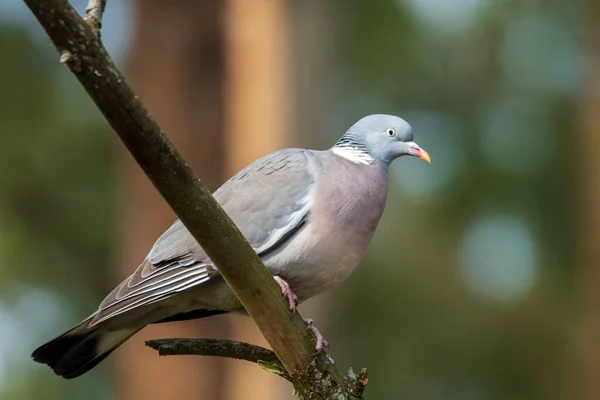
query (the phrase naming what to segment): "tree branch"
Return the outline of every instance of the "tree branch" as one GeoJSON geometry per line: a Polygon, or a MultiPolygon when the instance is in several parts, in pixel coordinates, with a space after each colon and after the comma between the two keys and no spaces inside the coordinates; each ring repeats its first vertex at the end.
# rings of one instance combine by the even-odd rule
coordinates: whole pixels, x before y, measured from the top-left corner
{"type": "Polygon", "coordinates": [[[291,380],[280,361],[274,352],[263,347],[247,343],[229,340],[217,339],[196,339],[175,338],[171,339],[161,339],[149,340],[145,342],[146,345],[158,351],[159,355],[163,356],[170,355],[193,355],[225,357],[257,363],[264,368],[285,378],[291,380]]]}
{"type": "Polygon", "coordinates": [[[231,340],[215,339],[198,339],[175,338],[171,339],[159,339],[149,340],[145,342],[146,345],[158,351],[160,356],[171,355],[191,355],[214,356],[232,358],[256,363],[259,361],[263,361],[283,366],[274,352],[260,346],[231,340]]]}
{"type": "MultiPolygon", "coordinates": [[[[293,383],[293,379],[288,375],[280,361],[274,352],[259,346],[237,341],[217,339],[198,339],[175,338],[171,339],[159,339],[149,340],[145,342],[146,345],[158,351],[159,355],[163,356],[174,355],[190,355],[213,356],[224,357],[247,361],[256,363],[264,369],[270,372],[277,374],[293,383]]],[[[362,399],[368,380],[367,370],[364,367],[357,375],[351,367],[347,373],[348,387],[350,398],[355,399],[362,399]]]]}
{"type": "Polygon", "coordinates": [[[86,15],[83,20],[89,25],[93,33],[100,39],[100,32],[102,25],[102,20],[104,11],[106,6],[107,0],[90,0],[86,8],[86,15]]]}
{"type": "Polygon", "coordinates": [[[367,370],[368,369],[364,368],[356,375],[352,368],[350,368],[347,376],[350,386],[350,394],[357,399],[363,399],[363,395],[365,390],[368,383],[368,377],[367,370]]]}
{"type": "Polygon", "coordinates": [[[303,398],[323,398],[344,400],[350,398],[347,381],[336,368],[332,359],[324,351],[314,356],[315,338],[307,329],[307,325],[297,312],[290,315],[289,309],[271,275],[239,230],[184,161],[128,85],[110,58],[98,37],[66,0],[24,0],[50,38],[60,54],[60,58],[77,78],[140,166],[183,223],[217,267],[223,277],[252,317],[291,377],[295,387],[303,398]]]}

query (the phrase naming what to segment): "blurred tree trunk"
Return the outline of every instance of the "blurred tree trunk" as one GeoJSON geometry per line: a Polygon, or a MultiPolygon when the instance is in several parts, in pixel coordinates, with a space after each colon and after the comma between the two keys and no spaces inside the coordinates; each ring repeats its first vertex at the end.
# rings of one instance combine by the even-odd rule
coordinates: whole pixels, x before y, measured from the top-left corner
{"type": "MultiPolygon", "coordinates": [[[[136,23],[130,55],[129,74],[133,87],[178,149],[212,191],[223,181],[223,130],[224,35],[221,22],[225,4],[219,0],[181,0],[177,1],[135,0],[133,4],[136,23]]],[[[117,398],[124,400],[173,399],[217,400],[222,398],[224,363],[220,358],[176,357],[157,358],[156,352],[142,345],[145,339],[171,337],[224,337],[227,333],[227,320],[216,317],[208,320],[163,324],[146,328],[116,352],[113,361],[116,368],[117,398]]],[[[115,284],[133,271],[143,259],[156,239],[174,221],[175,216],[128,154],[123,151],[120,155],[119,175],[123,202],[117,242],[120,248],[115,284]]]]}
{"type": "MultiPolygon", "coordinates": [[[[581,125],[582,131],[580,136],[578,158],[580,162],[581,178],[579,182],[582,210],[579,214],[580,232],[580,265],[576,289],[579,321],[576,326],[574,343],[576,367],[570,376],[570,391],[565,398],[584,400],[600,400],[600,158],[598,154],[600,149],[600,28],[596,25],[590,25],[590,59],[581,117],[581,125]]],[[[595,5],[594,17],[589,19],[600,18],[600,7],[595,5]]]]}
{"type": "MultiPolygon", "coordinates": [[[[333,8],[331,2],[313,0],[299,2],[283,0],[229,0],[226,23],[227,39],[227,64],[228,84],[226,89],[227,115],[227,173],[231,175],[250,162],[267,153],[289,146],[315,147],[328,143],[328,138],[322,136],[330,109],[327,105],[327,90],[332,52],[331,12],[333,8]]],[[[229,377],[236,385],[230,385],[227,400],[250,399],[278,400],[293,398],[291,388],[288,383],[269,374],[261,374],[255,365],[230,361],[229,377]]],[[[268,345],[251,320],[233,316],[231,320],[233,338],[263,345],[268,345]]],[[[322,306],[328,301],[322,297],[303,306],[309,316],[316,319],[320,328],[326,327],[326,313],[322,306]]]]}
{"type": "MultiPolygon", "coordinates": [[[[292,145],[301,147],[316,148],[326,148],[332,145],[332,140],[337,140],[339,132],[332,132],[329,137],[323,134],[332,130],[329,128],[335,113],[333,98],[333,84],[337,83],[332,68],[336,55],[336,37],[342,23],[339,17],[345,4],[335,1],[308,0],[299,2],[295,1],[289,2],[291,47],[294,51],[291,64],[291,78],[294,94],[294,109],[293,122],[287,129],[298,140],[292,145]]],[[[348,121],[344,121],[341,125],[345,125],[348,121]]]]}
{"type": "MultiPolygon", "coordinates": [[[[309,1],[290,1],[291,33],[291,40],[294,51],[291,72],[294,91],[294,114],[288,130],[293,132],[295,140],[293,146],[322,149],[330,147],[337,138],[337,133],[325,134],[332,131],[331,126],[335,112],[332,89],[336,81],[332,74],[336,51],[335,45],[336,31],[341,25],[336,18],[340,13],[339,7],[343,7],[347,4],[334,1],[307,0],[309,1]]],[[[300,307],[302,315],[313,319],[326,338],[332,339],[330,332],[335,323],[336,318],[330,312],[336,291],[330,291],[308,301],[300,307]]],[[[294,396],[289,390],[281,400],[293,400],[294,396]]]]}
{"type": "MultiPolygon", "coordinates": [[[[226,169],[229,176],[261,156],[285,147],[288,141],[290,119],[288,69],[288,28],[286,20],[286,0],[229,0],[227,4],[226,33],[227,84],[226,91],[227,114],[226,123],[226,169]]],[[[291,391],[286,382],[275,375],[262,372],[256,365],[228,359],[228,378],[236,384],[229,385],[226,398],[230,400],[248,399],[281,400],[284,388],[291,391]]],[[[231,316],[232,338],[269,347],[267,343],[251,319],[238,316],[231,316]]]]}

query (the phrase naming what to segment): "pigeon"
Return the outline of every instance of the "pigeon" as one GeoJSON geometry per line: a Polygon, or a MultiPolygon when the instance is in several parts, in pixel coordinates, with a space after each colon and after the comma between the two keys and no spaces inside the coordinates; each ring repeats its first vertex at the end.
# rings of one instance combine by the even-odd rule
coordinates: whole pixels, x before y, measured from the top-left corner
{"type": "MultiPolygon", "coordinates": [[[[260,158],[244,168],[213,193],[214,197],[233,220],[272,274],[293,312],[298,304],[337,286],[358,266],[382,215],[386,201],[388,182],[388,167],[398,157],[408,155],[430,162],[430,155],[413,141],[412,127],[404,120],[393,115],[375,114],[360,119],[328,150],[320,151],[296,148],[280,150],[260,158]]],[[[202,318],[230,312],[246,314],[243,306],[220,275],[218,270],[182,223],[178,219],[158,239],[137,269],[105,298],[95,312],[75,327],[37,348],[32,355],[34,361],[48,365],[56,374],[66,379],[78,377],[93,368],[138,331],[151,324],[202,318]]],[[[315,334],[318,352],[327,344],[312,322],[307,321],[315,334]]]]}

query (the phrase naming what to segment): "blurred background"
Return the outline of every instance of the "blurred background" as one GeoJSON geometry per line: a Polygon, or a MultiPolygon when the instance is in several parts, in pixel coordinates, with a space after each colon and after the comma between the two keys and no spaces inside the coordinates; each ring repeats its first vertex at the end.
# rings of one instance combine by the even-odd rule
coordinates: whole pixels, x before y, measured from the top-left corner
{"type": "MultiPolygon", "coordinates": [[[[303,315],[313,317],[331,344],[331,353],[341,367],[370,368],[367,398],[432,400],[559,399],[600,399],[600,86],[598,9],[587,0],[172,0],[109,0],[101,34],[106,46],[148,108],[206,184],[213,190],[241,167],[264,154],[283,147],[327,148],[357,119],[372,112],[398,114],[412,124],[417,142],[433,156],[431,166],[414,159],[400,159],[393,167],[387,208],[375,237],[359,269],[341,287],[300,307],[303,315]]],[[[213,358],[161,357],[143,345],[143,339],[180,336],[225,337],[265,344],[250,318],[225,317],[146,328],[91,373],[71,382],[56,377],[46,367],[30,362],[29,354],[38,345],[88,316],[113,286],[135,269],[160,233],[175,219],[173,214],[144,177],[72,75],[58,61],[58,55],[24,4],[18,0],[0,1],[0,395],[0,399],[127,399],[230,400],[291,398],[292,386],[251,364],[213,358]]],[[[86,1],[72,1],[83,14],[86,1]]]]}

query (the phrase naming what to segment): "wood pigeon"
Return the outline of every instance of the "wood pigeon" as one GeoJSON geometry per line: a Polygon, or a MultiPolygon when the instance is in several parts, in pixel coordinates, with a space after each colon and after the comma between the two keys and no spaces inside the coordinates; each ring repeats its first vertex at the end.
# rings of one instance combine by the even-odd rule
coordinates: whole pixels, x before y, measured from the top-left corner
{"type": "MultiPolygon", "coordinates": [[[[404,155],[412,155],[430,163],[430,156],[414,142],[411,126],[399,117],[379,114],[366,116],[357,122],[328,150],[286,149],[272,153],[250,164],[231,178],[213,194],[215,198],[233,220],[272,273],[293,311],[297,304],[337,286],[357,267],[372,237],[385,206],[388,182],[388,167],[393,160],[404,155]]],[[[132,274],[108,295],[93,314],[72,329],[36,349],[31,356],[35,361],[49,365],[57,375],[68,379],[77,377],[91,369],[134,334],[149,324],[205,317],[230,312],[245,312],[241,304],[220,275],[216,267],[180,221],[176,221],[156,242],[145,259],[132,274]]],[[[317,336],[317,351],[327,343],[313,325],[308,323],[317,336]]]]}

